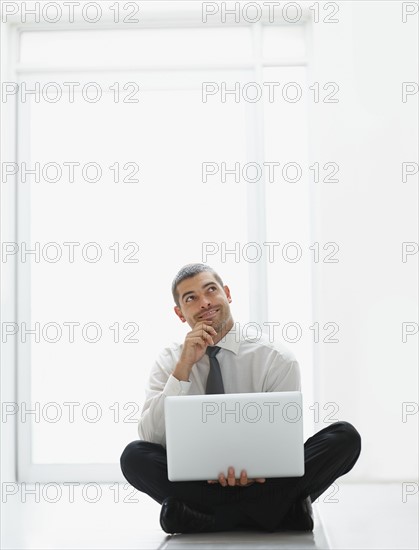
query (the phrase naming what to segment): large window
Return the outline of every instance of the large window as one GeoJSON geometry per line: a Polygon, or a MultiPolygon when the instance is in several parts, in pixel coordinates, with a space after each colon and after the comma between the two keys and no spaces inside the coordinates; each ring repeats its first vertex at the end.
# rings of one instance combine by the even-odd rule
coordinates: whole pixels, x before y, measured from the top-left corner
{"type": "Polygon", "coordinates": [[[144,401],[144,389],[154,358],[162,347],[185,336],[187,328],[175,317],[169,285],[175,273],[185,262],[202,261],[216,268],[232,290],[232,314],[244,330],[246,323],[257,324],[266,332],[275,325],[275,335],[296,353],[301,365],[307,407],[312,399],[312,354],[308,328],[311,323],[310,269],[307,252],[310,246],[309,189],[306,168],[298,179],[292,163],[307,167],[307,108],[305,97],[293,102],[294,94],[306,85],[306,47],[304,25],[233,25],[181,27],[183,22],[173,20],[171,27],[116,29],[111,28],[46,30],[20,25],[12,37],[19,43],[11,66],[20,87],[16,97],[17,123],[17,245],[17,335],[18,399],[22,415],[18,423],[19,479],[30,481],[89,480],[106,481],[121,480],[118,463],[123,446],[137,437],[137,420],[144,401]],[[291,242],[305,250],[302,260],[295,262],[291,242]],[[303,336],[296,339],[295,323],[303,327],[303,336]]]}

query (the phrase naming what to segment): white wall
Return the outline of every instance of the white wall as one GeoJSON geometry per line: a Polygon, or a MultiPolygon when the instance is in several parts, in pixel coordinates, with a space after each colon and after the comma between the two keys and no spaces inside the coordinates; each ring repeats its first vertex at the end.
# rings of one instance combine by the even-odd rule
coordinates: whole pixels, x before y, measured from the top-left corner
{"type": "Polygon", "coordinates": [[[402,183],[401,162],[418,162],[418,96],[413,96],[402,104],[402,81],[418,82],[417,14],[402,23],[402,2],[340,2],[339,24],[312,24],[311,73],[310,82],[337,82],[340,88],[338,104],[311,104],[311,160],[320,162],[335,161],[340,165],[340,183],[314,183],[313,240],[321,242],[336,241],[341,248],[339,264],[317,264],[314,270],[316,307],[319,320],[334,320],[340,324],[340,344],[317,346],[318,397],[320,402],[336,402],[339,407],[339,419],[352,422],[362,435],[363,451],[355,468],[345,479],[352,480],[390,480],[413,481],[417,475],[417,414],[402,422],[402,402],[418,402],[417,357],[418,335],[412,336],[402,343],[402,322],[417,322],[417,256],[402,264],[402,241],[417,241],[417,175],[402,183]]]}

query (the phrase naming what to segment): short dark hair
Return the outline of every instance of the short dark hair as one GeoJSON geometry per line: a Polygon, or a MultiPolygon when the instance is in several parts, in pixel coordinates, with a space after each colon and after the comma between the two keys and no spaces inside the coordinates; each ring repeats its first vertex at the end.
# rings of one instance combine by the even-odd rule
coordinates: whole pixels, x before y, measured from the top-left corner
{"type": "Polygon", "coordinates": [[[222,287],[224,286],[223,282],[221,278],[215,271],[215,270],[208,265],[200,263],[192,263],[186,265],[181,268],[175,277],[172,283],[172,294],[175,302],[178,307],[180,306],[179,299],[179,295],[177,290],[177,286],[184,280],[195,276],[203,272],[211,272],[216,280],[222,287]]]}

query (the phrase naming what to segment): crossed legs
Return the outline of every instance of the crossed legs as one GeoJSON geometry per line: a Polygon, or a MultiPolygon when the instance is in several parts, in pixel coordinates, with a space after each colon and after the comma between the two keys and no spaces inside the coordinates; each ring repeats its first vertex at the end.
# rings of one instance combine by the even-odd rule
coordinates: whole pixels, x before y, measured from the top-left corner
{"type": "Polygon", "coordinates": [[[120,463],[123,474],[127,481],[138,490],[147,494],[160,504],[170,495],[178,498],[199,511],[215,514],[218,530],[229,530],[248,523],[269,531],[277,529],[290,508],[295,501],[309,496],[313,503],[338,478],[351,470],[359,457],[361,446],[361,438],[356,429],[348,422],[336,422],[318,432],[308,439],[304,445],[305,461],[305,473],[303,477],[283,478],[267,478],[264,484],[255,483],[248,487],[223,487],[218,484],[209,484],[205,481],[172,482],[168,480],[166,450],[162,445],[140,440],[134,441],[127,445],[121,456],[120,463]]]}

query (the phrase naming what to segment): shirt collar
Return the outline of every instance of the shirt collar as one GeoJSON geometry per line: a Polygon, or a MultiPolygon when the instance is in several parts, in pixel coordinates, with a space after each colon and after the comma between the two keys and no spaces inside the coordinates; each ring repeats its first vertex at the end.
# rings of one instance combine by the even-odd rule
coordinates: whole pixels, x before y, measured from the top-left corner
{"type": "Polygon", "coordinates": [[[237,355],[239,350],[241,338],[240,333],[240,325],[241,324],[237,323],[237,328],[235,322],[230,330],[230,331],[215,345],[232,352],[237,355]]]}

